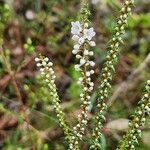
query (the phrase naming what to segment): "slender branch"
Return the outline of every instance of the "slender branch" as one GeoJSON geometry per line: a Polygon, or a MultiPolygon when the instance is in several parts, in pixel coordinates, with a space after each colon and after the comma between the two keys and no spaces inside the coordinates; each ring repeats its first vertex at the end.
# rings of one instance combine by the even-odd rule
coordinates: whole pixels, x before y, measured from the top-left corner
{"type": "Polygon", "coordinates": [[[146,85],[145,88],[145,92],[141,100],[139,101],[137,109],[136,108],[135,112],[133,116],[133,120],[129,123],[129,128],[126,134],[120,142],[119,146],[118,146],[117,150],[128,150],[135,149],[135,143],[138,143],[138,138],[141,137],[141,131],[145,124],[146,119],[146,115],[150,115],[150,80],[148,80],[146,85]]]}
{"type": "Polygon", "coordinates": [[[133,6],[134,1],[132,0],[126,0],[121,10],[121,14],[118,19],[117,25],[115,29],[115,33],[111,41],[110,40],[110,45],[109,50],[107,54],[106,61],[102,70],[101,79],[100,77],[101,82],[99,87],[99,91],[98,95],[99,95],[98,99],[98,103],[97,108],[98,111],[95,116],[94,121],[94,127],[92,136],[93,138],[92,143],[90,149],[95,149],[93,150],[101,149],[101,143],[99,142],[102,134],[103,122],[105,121],[105,117],[104,115],[107,110],[107,105],[106,103],[109,98],[109,94],[111,89],[111,83],[115,69],[115,65],[117,64],[119,56],[120,51],[119,49],[119,45],[123,43],[122,38],[122,34],[126,33],[125,32],[125,26],[127,23],[127,19],[128,17],[131,13],[131,9],[133,6]]]}
{"type": "Polygon", "coordinates": [[[37,67],[41,68],[40,69],[41,74],[43,75],[46,82],[50,90],[50,94],[52,98],[52,103],[55,111],[57,115],[58,121],[59,119],[60,127],[62,128],[67,140],[68,140],[69,144],[70,142],[70,137],[72,134],[72,132],[65,119],[65,116],[63,111],[62,110],[60,103],[59,97],[57,93],[57,89],[55,83],[55,78],[56,78],[53,68],[52,69],[53,63],[49,61],[50,60],[46,57],[44,57],[40,55],[39,58],[35,58],[35,60],[37,63],[37,67]]]}
{"type": "Polygon", "coordinates": [[[94,41],[91,41],[92,39],[95,35],[94,29],[92,28],[88,28],[89,24],[89,20],[88,18],[90,13],[89,10],[88,5],[88,1],[83,0],[82,2],[80,14],[80,21],[72,22],[72,25],[71,32],[73,35],[72,39],[75,41],[74,49],[71,53],[75,54],[77,59],[79,59],[79,64],[75,65],[75,69],[81,73],[81,77],[79,79],[79,84],[81,85],[82,91],[80,95],[80,98],[82,102],[81,107],[81,114],[78,115],[78,121],[77,125],[73,128],[73,132],[74,134],[71,138],[72,141],[71,142],[69,146],[70,150],[75,149],[73,150],[78,150],[79,148],[79,141],[82,140],[85,133],[85,129],[88,122],[88,116],[87,116],[89,104],[90,104],[90,96],[91,92],[93,89],[94,84],[91,80],[91,76],[94,72],[94,70],[91,70],[91,66],[92,67],[96,64],[92,61],[90,61],[90,56],[94,55],[93,54],[93,52],[88,50],[90,46],[92,47],[96,45],[94,41]]]}

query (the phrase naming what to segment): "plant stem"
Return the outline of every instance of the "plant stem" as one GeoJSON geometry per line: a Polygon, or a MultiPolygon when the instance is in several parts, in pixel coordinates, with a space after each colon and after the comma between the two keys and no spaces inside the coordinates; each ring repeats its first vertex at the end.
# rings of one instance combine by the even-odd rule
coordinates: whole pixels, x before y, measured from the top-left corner
{"type": "Polygon", "coordinates": [[[110,40],[109,50],[106,57],[106,61],[104,64],[103,69],[102,67],[101,82],[99,88],[97,110],[98,110],[95,116],[94,121],[95,121],[94,125],[93,134],[92,133],[93,139],[92,144],[90,148],[95,150],[100,149],[101,145],[99,141],[102,134],[103,122],[105,121],[105,117],[104,114],[106,113],[107,109],[107,100],[109,99],[109,95],[111,88],[111,83],[113,76],[115,72],[115,67],[118,61],[119,57],[120,50],[119,49],[120,44],[122,44],[123,43],[121,35],[125,33],[125,26],[127,23],[127,19],[128,17],[131,13],[131,9],[133,6],[134,1],[132,0],[126,0],[122,9],[121,8],[121,13],[118,19],[117,26],[116,26],[114,35],[111,41],[110,40]]]}
{"type": "Polygon", "coordinates": [[[138,139],[141,135],[141,129],[142,129],[144,125],[146,120],[146,116],[147,114],[150,115],[150,79],[149,81],[148,79],[147,84],[145,87],[145,93],[143,95],[142,99],[139,101],[137,109],[136,108],[135,112],[133,116],[133,120],[129,123],[129,128],[126,134],[120,142],[119,146],[118,146],[117,150],[128,150],[135,149],[135,143],[138,143],[138,139]]]}

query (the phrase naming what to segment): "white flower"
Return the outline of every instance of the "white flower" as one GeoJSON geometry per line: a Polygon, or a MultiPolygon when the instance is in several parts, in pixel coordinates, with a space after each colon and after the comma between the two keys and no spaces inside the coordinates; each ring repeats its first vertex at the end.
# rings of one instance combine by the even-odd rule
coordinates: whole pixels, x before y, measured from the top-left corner
{"type": "Polygon", "coordinates": [[[93,51],[90,51],[89,54],[91,56],[95,55],[94,54],[93,51]]]}
{"type": "Polygon", "coordinates": [[[93,84],[95,83],[91,82],[88,84],[92,87],[95,85],[93,84]]]}
{"type": "Polygon", "coordinates": [[[47,58],[46,56],[44,59],[45,62],[48,62],[49,60],[48,56],[47,58]]]}
{"type": "Polygon", "coordinates": [[[97,44],[93,41],[90,41],[89,44],[91,47],[95,47],[96,45],[97,44]]]}
{"type": "Polygon", "coordinates": [[[43,66],[46,66],[47,63],[44,61],[42,63],[43,66]]]}
{"type": "Polygon", "coordinates": [[[44,68],[40,68],[40,71],[43,72],[44,70],[44,68]]]}
{"type": "Polygon", "coordinates": [[[90,76],[90,72],[88,70],[86,73],[87,78],[88,77],[90,76]]]}
{"type": "Polygon", "coordinates": [[[89,52],[86,48],[84,51],[84,55],[89,55],[89,52]]]}
{"type": "Polygon", "coordinates": [[[95,33],[93,28],[89,28],[91,29],[84,29],[83,34],[84,32],[84,38],[90,40],[94,37],[96,33],[95,33]]]}
{"type": "Polygon", "coordinates": [[[94,70],[92,70],[91,69],[90,74],[94,74],[94,70]]]}
{"type": "Polygon", "coordinates": [[[80,55],[76,55],[76,58],[79,59],[83,56],[80,55]]]}
{"type": "Polygon", "coordinates": [[[80,37],[78,41],[78,42],[81,46],[85,41],[86,40],[82,37],[80,37]]]}
{"type": "Polygon", "coordinates": [[[53,64],[54,63],[50,62],[46,65],[51,66],[53,66],[53,64]]]}
{"type": "Polygon", "coordinates": [[[84,58],[80,59],[80,65],[86,64],[84,63],[86,62],[84,58]]]}
{"type": "Polygon", "coordinates": [[[71,22],[72,27],[71,28],[71,33],[75,35],[79,35],[82,30],[81,25],[79,21],[75,21],[77,22],[71,22]]]}
{"type": "Polygon", "coordinates": [[[74,45],[74,49],[79,50],[80,46],[81,45],[78,44],[74,45]]]}
{"type": "Polygon", "coordinates": [[[36,62],[40,61],[40,59],[36,57],[35,60],[36,62]]]}
{"type": "Polygon", "coordinates": [[[78,52],[79,51],[75,49],[71,52],[74,54],[77,54],[78,52]]]}
{"type": "Polygon", "coordinates": [[[72,39],[76,42],[79,40],[79,36],[77,35],[73,35],[72,39]]]}
{"type": "Polygon", "coordinates": [[[89,81],[90,83],[91,79],[90,76],[89,78],[88,76],[87,81],[89,81]]]}
{"type": "Polygon", "coordinates": [[[50,74],[46,74],[46,78],[49,78],[50,76],[50,74]]]}
{"type": "Polygon", "coordinates": [[[89,62],[90,66],[92,66],[92,67],[96,64],[92,61],[89,62]]]}
{"type": "Polygon", "coordinates": [[[89,89],[89,91],[92,91],[93,89],[92,85],[89,89]]]}

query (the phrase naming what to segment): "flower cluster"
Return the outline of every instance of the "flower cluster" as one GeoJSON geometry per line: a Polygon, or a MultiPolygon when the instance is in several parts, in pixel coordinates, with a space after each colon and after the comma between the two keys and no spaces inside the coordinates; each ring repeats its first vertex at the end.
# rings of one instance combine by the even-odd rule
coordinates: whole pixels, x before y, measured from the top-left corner
{"type": "Polygon", "coordinates": [[[123,43],[121,35],[125,33],[125,27],[127,23],[127,19],[128,17],[131,13],[131,9],[134,3],[134,0],[126,0],[122,9],[121,10],[121,14],[118,19],[116,28],[115,29],[116,32],[111,41],[110,44],[109,50],[106,57],[106,61],[102,70],[101,81],[101,83],[99,89],[99,94],[98,103],[97,107],[99,111],[96,115],[94,120],[95,122],[95,127],[93,131],[93,143],[91,147],[91,149],[95,149],[99,147],[100,147],[99,139],[101,135],[101,130],[103,127],[103,126],[102,122],[105,121],[105,117],[104,115],[107,109],[106,101],[109,97],[109,92],[111,88],[111,83],[113,75],[113,74],[115,71],[115,66],[118,61],[120,51],[119,49],[119,45],[123,43]]]}
{"type": "Polygon", "coordinates": [[[147,84],[145,88],[145,93],[141,100],[140,102],[139,100],[138,106],[133,116],[134,116],[132,121],[129,124],[129,129],[118,147],[117,150],[123,150],[121,149],[127,150],[131,150],[129,149],[135,150],[135,143],[138,143],[138,138],[141,137],[141,130],[145,124],[146,119],[146,115],[150,115],[150,79],[149,81],[148,79],[147,84]]]}
{"type": "Polygon", "coordinates": [[[70,144],[70,150],[75,144],[77,147],[78,143],[78,139],[82,140],[84,132],[85,132],[85,126],[87,125],[88,119],[87,115],[88,111],[88,107],[90,103],[89,100],[91,91],[93,90],[94,84],[91,80],[91,75],[94,74],[94,70],[90,68],[94,67],[95,63],[94,62],[90,60],[90,56],[92,56],[94,55],[93,51],[89,51],[89,47],[91,46],[92,47],[96,46],[95,42],[93,41],[92,40],[92,39],[95,35],[94,29],[92,28],[88,28],[88,23],[84,23],[83,25],[78,21],[70,23],[72,24],[71,33],[73,34],[72,39],[73,39],[75,43],[74,48],[72,52],[75,56],[76,54],[76,58],[79,59],[79,64],[75,65],[75,68],[76,70],[81,72],[81,76],[79,79],[78,83],[81,85],[82,89],[83,89],[81,95],[80,93],[80,98],[82,102],[81,109],[82,107],[82,111],[81,114],[78,115],[78,123],[73,129],[75,136],[72,137],[72,144],[70,144]]]}
{"type": "MultiPolygon", "coordinates": [[[[73,34],[72,38],[75,42],[76,44],[74,46],[74,50],[71,52],[76,55],[77,54],[81,52],[83,48],[81,47],[86,43],[92,47],[96,46],[95,42],[93,41],[92,40],[92,39],[95,35],[97,33],[95,33],[93,28],[89,28],[88,30],[88,23],[86,23],[82,26],[84,27],[82,27],[79,21],[74,22],[70,23],[72,24],[71,33],[73,34]]],[[[85,48],[85,56],[88,55],[90,56],[94,54],[90,52],[89,52],[87,48],[85,48]]],[[[80,54],[78,57],[78,55],[76,56],[78,60],[79,58],[80,60],[83,59],[85,60],[85,58],[82,58],[80,54]]],[[[81,66],[83,65],[81,62],[81,66]]],[[[77,68],[80,68],[80,64],[79,67],[77,68]]],[[[85,62],[86,61],[82,62],[85,63],[85,62]]]]}
{"type": "MultiPolygon", "coordinates": [[[[93,82],[91,82],[91,80],[90,75],[94,74],[94,70],[90,70],[90,71],[86,69],[86,72],[83,71],[85,67],[87,68],[89,66],[93,67],[95,64],[94,62],[89,60],[89,57],[94,55],[93,51],[89,51],[88,49],[90,45],[92,47],[96,46],[95,42],[90,40],[92,40],[92,39],[95,35],[94,29],[92,28],[87,29],[88,25],[89,24],[85,23],[83,29],[81,26],[80,22],[78,21],[75,22],[72,22],[72,25],[71,32],[73,35],[72,39],[75,41],[74,49],[73,49],[72,53],[75,54],[77,59],[79,59],[79,64],[75,65],[75,69],[78,71],[84,72],[83,76],[86,76],[87,80],[87,84],[88,83],[90,87],[88,89],[84,89],[91,92],[93,89],[93,82]]],[[[79,81],[79,83],[82,83],[84,79],[85,78],[80,78],[79,81]]],[[[81,98],[83,97],[82,95],[81,98]]]]}
{"type": "Polygon", "coordinates": [[[48,57],[44,57],[40,55],[40,57],[39,58],[35,58],[36,64],[38,68],[39,66],[41,74],[43,75],[48,86],[50,90],[50,95],[52,98],[52,103],[54,107],[54,109],[57,115],[57,117],[60,123],[60,126],[63,130],[65,134],[67,139],[69,140],[69,135],[70,130],[66,123],[65,119],[64,114],[62,111],[61,107],[59,103],[60,102],[57,92],[55,82],[55,78],[56,78],[53,68],[52,69],[53,64],[49,59],[48,57]]]}

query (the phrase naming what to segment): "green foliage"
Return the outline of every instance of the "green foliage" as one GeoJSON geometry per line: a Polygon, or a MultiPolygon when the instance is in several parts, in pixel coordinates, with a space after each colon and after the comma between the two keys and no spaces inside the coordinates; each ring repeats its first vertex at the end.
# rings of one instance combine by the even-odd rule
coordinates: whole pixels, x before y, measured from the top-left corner
{"type": "Polygon", "coordinates": [[[33,54],[35,51],[35,49],[32,43],[32,40],[29,38],[28,38],[26,43],[24,45],[25,52],[28,54],[33,54]]]}
{"type": "Polygon", "coordinates": [[[35,86],[32,86],[32,83],[28,82],[25,84],[24,85],[24,89],[28,94],[28,105],[33,108],[35,108],[35,104],[41,101],[44,103],[44,106],[48,105],[50,102],[51,98],[49,94],[49,90],[47,88],[45,80],[42,79],[44,78],[40,75],[37,75],[35,79],[36,83],[35,81],[35,86]]]}
{"type": "Polygon", "coordinates": [[[0,5],[0,22],[5,23],[7,23],[11,16],[11,11],[9,5],[5,3],[4,5],[0,5]]]}
{"type": "Polygon", "coordinates": [[[80,74],[80,73],[76,71],[75,72],[74,65],[70,66],[70,68],[68,69],[68,73],[70,77],[71,77],[73,82],[72,83],[70,87],[69,87],[67,91],[68,93],[72,93],[71,96],[71,97],[75,99],[79,98],[80,93],[81,89],[78,83],[77,83],[78,78],[79,80],[80,74]],[[76,82],[74,82],[75,80],[76,82]]]}
{"type": "MultiPolygon", "coordinates": [[[[35,129],[35,131],[23,130],[18,128],[24,124],[24,118],[18,113],[11,111],[2,104],[0,102],[0,113],[17,117],[18,125],[8,132],[8,137],[2,144],[3,150],[23,150],[35,146],[37,150],[60,149],[67,149],[68,143],[65,143],[61,132],[57,131],[57,127],[59,124],[65,130],[65,134],[69,132],[72,136],[71,128],[68,128],[65,121],[63,112],[61,112],[59,103],[60,101],[55,93],[50,93],[50,91],[54,89],[47,87],[47,82],[43,76],[37,74],[35,78],[26,76],[26,72],[30,74],[32,65],[24,66],[22,70],[16,71],[15,72],[17,61],[23,59],[22,54],[16,55],[13,44],[16,42],[11,36],[14,31],[10,28],[16,25],[16,20],[20,18],[19,29],[21,26],[21,37],[28,40],[21,46],[25,49],[23,55],[28,57],[35,53],[35,44],[40,49],[42,49],[46,55],[51,56],[56,59],[59,59],[60,53],[67,54],[67,65],[71,67],[64,69],[71,78],[71,83],[67,90],[67,97],[71,103],[71,105],[65,109],[69,115],[68,120],[73,122],[74,114],[78,114],[80,110],[74,111],[79,104],[79,97],[81,89],[76,81],[80,78],[80,73],[75,71],[73,67],[73,62],[69,60],[72,56],[67,52],[70,51],[71,40],[69,40],[70,36],[67,31],[70,29],[70,23],[73,18],[80,18],[81,21],[85,22],[89,22],[89,18],[90,12],[87,3],[83,3],[79,16],[76,11],[79,9],[79,1],[57,0],[44,1],[36,0],[34,1],[28,0],[22,2],[22,6],[17,8],[16,12],[23,11],[21,14],[13,16],[12,10],[10,8],[8,4],[0,4],[0,51],[3,44],[10,49],[3,49],[4,59],[0,53],[0,77],[8,77],[9,75],[5,65],[5,61],[10,65],[12,64],[18,85],[22,93],[25,107],[27,107],[30,113],[27,112],[31,124],[35,129]],[[51,131],[51,133],[54,137],[54,139],[44,141],[38,138],[36,131],[41,131],[41,135],[48,131],[46,129],[54,127],[55,132],[51,131]],[[28,9],[33,9],[35,17],[33,20],[23,19],[24,15],[28,9]],[[10,27],[7,26],[12,16],[14,20],[10,26],[10,27]],[[51,104],[54,105],[57,116],[57,118],[52,109],[51,104]],[[29,38],[26,37],[31,37],[35,40],[33,41],[29,38]],[[23,88],[21,86],[23,80],[23,88]],[[56,136],[52,134],[56,134],[59,132],[56,136]]],[[[142,14],[134,15],[128,19],[128,29],[124,36],[127,40],[126,47],[121,46],[123,40],[118,38],[118,32],[120,32],[121,27],[114,29],[119,23],[113,22],[117,12],[112,17],[114,10],[119,10],[120,1],[106,0],[108,1],[100,1],[100,5],[95,6],[90,4],[90,10],[97,8],[100,10],[94,14],[91,14],[95,22],[94,26],[96,26],[98,46],[94,49],[95,53],[95,59],[98,65],[101,66],[106,56],[106,62],[102,71],[101,84],[97,83],[100,85],[100,91],[98,97],[100,103],[103,102],[100,109],[104,112],[97,113],[95,124],[95,130],[93,126],[93,121],[89,121],[89,127],[87,127],[87,134],[88,140],[84,137],[81,143],[83,149],[88,145],[92,144],[96,145],[98,149],[106,150],[107,149],[113,149],[116,145],[120,133],[116,131],[111,132],[112,136],[109,136],[110,140],[109,144],[106,143],[109,141],[105,135],[107,132],[103,131],[103,121],[106,121],[104,116],[107,109],[107,104],[103,100],[103,95],[107,101],[109,98],[109,94],[114,87],[111,82],[116,69],[114,65],[118,64],[118,57],[120,53],[119,46],[126,50],[124,53],[125,60],[120,59],[124,63],[129,66],[128,70],[130,71],[141,64],[149,51],[149,36],[150,16],[144,9],[142,14]],[[109,46],[107,56],[105,49],[105,42],[110,36],[110,34],[116,34],[108,44],[109,46]],[[99,135],[92,143],[91,140],[90,128],[94,129],[99,135]],[[131,47],[135,42],[139,46],[133,50],[131,47]],[[107,13],[103,14],[103,8],[107,13]],[[99,27],[99,23],[105,27],[99,27]],[[112,9],[110,13],[108,9],[112,9]],[[127,63],[126,60],[130,60],[127,63]]],[[[109,111],[108,121],[120,118],[123,116],[128,117],[129,113],[128,111],[122,102],[117,101],[117,102],[109,111]]],[[[6,83],[6,90],[1,92],[12,101],[16,99],[13,87],[6,83]]],[[[138,150],[148,150],[149,148],[144,143],[140,142],[138,150]]],[[[146,70],[142,72],[143,81],[149,78],[149,74],[146,70]]],[[[90,107],[91,112],[88,114],[91,118],[95,112],[94,103],[90,107]]],[[[140,94],[142,85],[136,90],[135,96],[140,94]]],[[[94,101],[97,97],[96,91],[90,101],[94,101]]],[[[133,119],[139,115],[136,111],[132,117],[133,119]]],[[[96,79],[100,69],[96,67],[96,79]]],[[[138,139],[134,139],[133,144],[136,143],[139,138],[137,134],[138,139]]],[[[146,86],[146,91],[149,91],[149,86],[146,86]]],[[[4,82],[1,79],[0,85],[4,82]]],[[[137,7],[135,13],[139,11],[137,7]]],[[[112,83],[116,85],[116,80],[112,83]]],[[[30,64],[34,64],[32,60],[30,64]]],[[[128,139],[124,141],[127,143],[128,139]]],[[[65,101],[66,97],[62,100],[65,101]]],[[[64,103],[64,108],[66,107],[64,103]]]]}
{"type": "Polygon", "coordinates": [[[3,34],[5,27],[5,26],[9,21],[11,17],[11,11],[9,5],[5,4],[1,4],[0,7],[0,48],[2,46],[4,38],[3,40],[3,34]]]}

